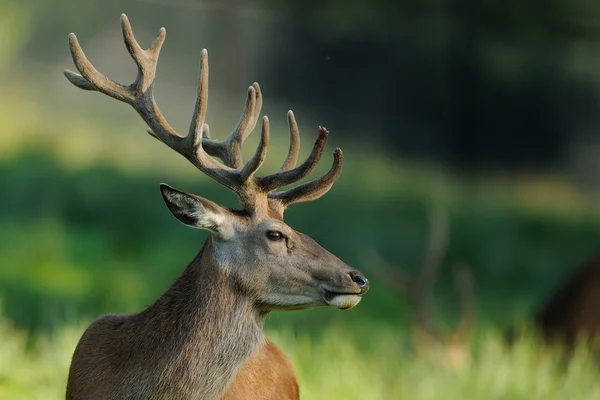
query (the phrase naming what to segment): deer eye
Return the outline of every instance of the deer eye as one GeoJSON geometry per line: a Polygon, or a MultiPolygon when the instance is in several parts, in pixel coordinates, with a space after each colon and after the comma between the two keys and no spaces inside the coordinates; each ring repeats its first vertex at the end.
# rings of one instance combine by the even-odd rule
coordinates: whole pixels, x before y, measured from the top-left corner
{"type": "Polygon", "coordinates": [[[284,239],[284,235],[281,232],[277,231],[268,231],[267,234],[268,239],[272,240],[273,241],[278,241],[284,239]]]}

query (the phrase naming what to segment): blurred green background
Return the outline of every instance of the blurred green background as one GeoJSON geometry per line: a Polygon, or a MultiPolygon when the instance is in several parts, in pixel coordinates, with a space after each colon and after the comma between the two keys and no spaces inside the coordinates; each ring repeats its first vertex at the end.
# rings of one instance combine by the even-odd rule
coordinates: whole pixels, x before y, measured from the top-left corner
{"type": "MultiPolygon", "coordinates": [[[[344,148],[344,170],[334,189],[317,202],[293,206],[286,214],[286,221],[371,278],[372,288],[359,306],[348,312],[326,309],[271,314],[267,322],[268,334],[285,349],[298,371],[303,398],[312,399],[483,399],[600,399],[597,371],[584,348],[565,370],[551,355],[539,355],[536,339],[528,338],[509,353],[500,346],[501,331],[513,324],[524,325],[556,285],[581,262],[597,252],[600,229],[598,206],[600,181],[600,5],[586,0],[551,2],[544,7],[518,2],[403,2],[326,0],[319,2],[148,0],[109,1],[73,0],[19,2],[0,0],[0,256],[0,399],[62,398],[71,353],[86,324],[103,313],[131,313],[146,307],[163,292],[199,250],[207,234],[183,227],[166,209],[157,189],[160,181],[233,207],[237,199],[146,133],[143,122],[129,106],[71,86],[61,72],[73,68],[66,35],[75,31],[86,54],[100,71],[123,83],[132,82],[136,72],[120,38],[119,15],[127,12],[141,46],[148,46],[162,25],[168,30],[154,89],[158,103],[173,127],[185,133],[194,103],[200,49],[209,49],[211,72],[208,121],[213,137],[223,138],[233,129],[242,110],[246,88],[258,80],[264,93],[263,114],[270,115],[272,140],[263,174],[275,171],[284,159],[288,142],[285,112],[294,109],[301,130],[302,156],[306,157],[321,124],[331,129],[329,148],[314,176],[327,170],[335,145],[344,148]],[[467,370],[449,371],[417,357],[411,349],[409,303],[377,275],[369,252],[376,251],[400,270],[416,271],[424,256],[429,231],[428,216],[435,207],[443,207],[450,219],[449,245],[436,288],[437,320],[453,325],[459,317],[458,298],[451,279],[451,266],[465,262],[473,271],[477,294],[477,321],[473,363],[467,370]]],[[[251,136],[245,147],[246,156],[253,151],[258,137],[251,136]]]]}

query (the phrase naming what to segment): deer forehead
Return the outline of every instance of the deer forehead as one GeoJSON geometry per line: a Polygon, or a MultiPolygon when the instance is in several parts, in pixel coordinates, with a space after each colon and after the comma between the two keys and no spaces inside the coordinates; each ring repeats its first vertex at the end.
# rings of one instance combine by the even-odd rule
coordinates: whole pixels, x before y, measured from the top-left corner
{"type": "Polygon", "coordinates": [[[265,235],[269,231],[278,231],[287,236],[291,236],[295,231],[284,222],[278,219],[266,216],[257,215],[252,217],[236,215],[235,213],[227,213],[220,216],[219,222],[222,224],[231,224],[234,228],[237,234],[246,234],[250,235],[255,234],[265,235]]]}

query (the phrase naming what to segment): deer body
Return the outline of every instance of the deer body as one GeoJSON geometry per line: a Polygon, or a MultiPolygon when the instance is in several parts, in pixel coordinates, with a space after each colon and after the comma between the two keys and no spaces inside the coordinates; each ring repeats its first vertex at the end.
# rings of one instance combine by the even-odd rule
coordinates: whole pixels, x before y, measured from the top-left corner
{"type": "Polygon", "coordinates": [[[148,133],[187,159],[202,172],[237,194],[243,208],[236,210],[222,207],[204,198],[161,184],[161,194],[169,210],[179,221],[188,226],[209,231],[209,236],[200,252],[168,290],[147,309],[135,315],[107,315],[92,323],[84,333],[75,350],[70,368],[66,394],[67,400],[99,399],[204,400],[229,399],[298,399],[298,386],[293,369],[281,351],[264,337],[263,322],[269,311],[294,310],[320,306],[348,309],[357,305],[370,284],[360,272],[351,268],[310,238],[294,230],[283,222],[283,212],[291,204],[318,199],[328,191],[341,172],[342,152],[336,148],[332,168],[322,177],[283,191],[275,189],[300,181],[313,170],[321,157],[329,131],[320,127],[318,137],[308,158],[298,166],[299,132],[293,113],[289,111],[290,145],[287,157],[279,171],[271,175],[260,177],[254,175],[265,159],[269,136],[269,120],[263,116],[260,142],[255,154],[244,164],[240,146],[257,124],[262,104],[262,95],[258,83],[249,87],[244,111],[238,124],[227,140],[220,141],[210,138],[206,118],[208,74],[208,54],[203,49],[198,96],[188,136],[181,136],[170,127],[154,100],[152,89],[159,53],[165,37],[164,27],[150,49],[143,50],[135,39],[127,17],[122,14],[121,21],[126,48],[138,66],[138,75],[134,83],[126,86],[113,81],[97,71],[85,56],[74,34],[69,35],[71,53],[79,74],[66,69],[65,74],[69,81],[81,89],[100,92],[132,106],[149,127],[148,133]]]}
{"type": "Polygon", "coordinates": [[[559,342],[568,347],[573,347],[578,339],[593,340],[600,336],[600,257],[595,257],[586,261],[565,280],[550,297],[537,314],[534,323],[539,332],[548,343],[559,342]]]}
{"type": "MultiPolygon", "coordinates": [[[[600,284],[600,256],[597,255],[588,259],[574,270],[559,284],[542,304],[532,319],[531,324],[534,331],[546,346],[556,347],[561,350],[571,354],[579,340],[597,354],[600,335],[600,284]]],[[[521,334],[519,327],[513,324],[504,333],[504,342],[508,347],[512,347],[521,334]]]]}
{"type": "Polygon", "coordinates": [[[84,393],[87,399],[217,399],[234,379],[238,369],[264,342],[262,327],[264,316],[254,312],[252,304],[242,296],[238,296],[228,288],[230,282],[218,273],[209,241],[201,252],[171,287],[152,305],[141,313],[129,316],[109,315],[100,318],[87,329],[80,341],[73,358],[67,398],[80,398],[80,393],[84,393]],[[200,287],[197,282],[212,282],[207,287],[200,287]]]}

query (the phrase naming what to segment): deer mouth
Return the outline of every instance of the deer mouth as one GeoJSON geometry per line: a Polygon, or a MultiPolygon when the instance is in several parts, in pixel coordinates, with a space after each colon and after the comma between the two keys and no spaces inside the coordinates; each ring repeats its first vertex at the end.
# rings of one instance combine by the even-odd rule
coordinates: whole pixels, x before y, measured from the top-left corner
{"type": "Polygon", "coordinates": [[[324,300],[327,304],[327,305],[335,307],[341,310],[346,310],[350,309],[354,307],[361,301],[362,297],[360,292],[340,292],[325,290],[325,294],[323,296],[324,300]]]}

